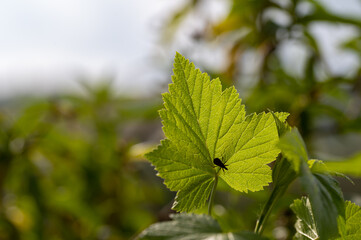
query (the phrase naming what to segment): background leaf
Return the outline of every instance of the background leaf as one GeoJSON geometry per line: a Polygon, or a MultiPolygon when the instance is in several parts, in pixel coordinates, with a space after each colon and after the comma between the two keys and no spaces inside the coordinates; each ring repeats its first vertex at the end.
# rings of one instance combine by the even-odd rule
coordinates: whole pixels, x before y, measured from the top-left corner
{"type": "Polygon", "coordinates": [[[337,219],[339,215],[344,217],[344,202],[342,193],[340,188],[338,182],[327,173],[322,174],[320,173],[312,173],[308,165],[307,151],[304,143],[297,129],[295,128],[291,131],[286,133],[280,140],[279,146],[282,150],[282,154],[289,160],[298,171],[301,183],[307,193],[308,193],[313,217],[315,218],[317,233],[320,239],[330,239],[338,235],[337,226],[337,219]]]}
{"type": "Polygon", "coordinates": [[[346,201],[345,208],[345,220],[340,219],[339,224],[342,227],[339,227],[341,236],[341,239],[348,240],[354,240],[361,239],[361,207],[349,201],[346,201]]]}
{"type": "MultiPolygon", "coordinates": [[[[262,234],[264,227],[275,204],[283,195],[292,181],[297,177],[296,173],[290,162],[281,155],[279,155],[275,163],[272,171],[273,189],[268,199],[263,208],[256,225],[255,230],[256,233],[262,234]]],[[[271,112],[276,124],[279,136],[283,136],[286,132],[291,129],[285,121],[289,114],[287,113],[275,113],[271,112]]]]}
{"type": "Polygon", "coordinates": [[[293,166],[295,171],[299,173],[300,167],[300,166],[303,162],[307,162],[308,158],[308,156],[305,144],[300,134],[297,129],[298,128],[293,128],[293,129],[285,134],[280,140],[278,144],[278,146],[282,151],[283,156],[284,156],[290,161],[293,166]]]}
{"type": "MultiPolygon", "coordinates": [[[[316,226],[317,222],[313,214],[311,205],[309,199],[305,197],[300,198],[302,199],[296,199],[290,207],[297,216],[297,221],[295,225],[297,232],[294,239],[308,239],[306,240],[315,239],[323,239],[319,237],[319,233],[316,226]]],[[[339,225],[338,229],[342,237],[337,239],[352,240],[357,240],[361,238],[361,228],[360,224],[361,220],[361,207],[349,201],[346,201],[345,208],[345,216],[344,218],[340,216],[338,220],[339,225]]]]}
{"type": "Polygon", "coordinates": [[[293,237],[296,239],[304,239],[311,240],[318,239],[318,233],[316,227],[315,220],[312,211],[311,205],[309,199],[305,197],[300,198],[302,199],[296,199],[290,207],[297,217],[297,220],[295,226],[297,232],[295,236],[293,237]]]}
{"type": "Polygon", "coordinates": [[[315,219],[317,231],[321,239],[330,239],[338,235],[337,228],[337,219],[339,215],[344,216],[344,204],[343,195],[340,188],[338,182],[334,178],[327,174],[313,174],[310,170],[306,164],[302,164],[300,180],[307,193],[308,193],[311,204],[313,215],[315,219]]]}
{"type": "Polygon", "coordinates": [[[277,128],[279,137],[283,136],[286,132],[291,130],[291,129],[287,122],[285,122],[287,118],[289,115],[289,113],[281,112],[277,112],[275,113],[271,112],[272,116],[273,116],[276,123],[277,128]]]}
{"type": "Polygon", "coordinates": [[[329,169],[333,171],[338,172],[349,175],[355,177],[361,177],[361,153],[359,153],[349,158],[338,161],[331,161],[325,162],[325,163],[328,168],[329,169]]]}
{"type": "Polygon", "coordinates": [[[183,214],[172,214],[173,221],[170,221],[159,223],[154,224],[142,232],[138,238],[140,240],[164,240],[168,239],[177,240],[201,240],[205,239],[210,240],[232,240],[230,239],[239,240],[263,240],[267,239],[253,233],[248,232],[236,233],[223,233],[218,223],[214,219],[207,215],[183,214]]]}

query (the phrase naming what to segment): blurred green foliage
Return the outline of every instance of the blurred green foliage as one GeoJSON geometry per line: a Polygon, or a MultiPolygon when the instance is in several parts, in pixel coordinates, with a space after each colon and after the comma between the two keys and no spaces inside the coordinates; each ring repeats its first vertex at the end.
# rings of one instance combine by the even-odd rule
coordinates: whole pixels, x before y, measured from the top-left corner
{"type": "Polygon", "coordinates": [[[2,111],[0,117],[1,134],[0,139],[0,196],[1,200],[0,211],[0,239],[127,239],[151,223],[158,220],[159,212],[163,205],[172,198],[172,194],[164,190],[149,164],[139,161],[139,154],[149,149],[146,144],[141,145],[136,143],[149,141],[160,125],[157,115],[158,102],[124,99],[113,94],[110,86],[105,85],[98,88],[88,88],[84,96],[65,96],[45,101],[33,101],[21,110],[14,112],[9,109],[2,111]]]}
{"type": "MultiPolygon", "coordinates": [[[[284,111],[290,113],[289,121],[292,126],[297,126],[313,152],[312,143],[312,137],[315,135],[328,137],[350,132],[361,134],[361,12],[358,16],[346,14],[342,15],[335,12],[335,7],[329,7],[327,1],[305,0],[278,0],[256,1],[250,0],[242,1],[234,0],[226,1],[230,6],[229,11],[222,20],[210,21],[211,17],[205,13],[207,8],[207,1],[197,0],[188,0],[174,15],[169,21],[167,28],[175,29],[192,28],[189,24],[182,27],[181,22],[189,16],[199,16],[199,20],[205,22],[202,27],[194,28],[193,40],[198,43],[195,47],[202,45],[207,46],[211,49],[215,46],[220,47],[225,53],[226,59],[221,60],[227,62],[222,70],[205,69],[222,80],[225,87],[235,84],[238,89],[244,102],[248,107],[247,111],[258,112],[270,109],[276,111],[284,111]],[[325,42],[319,39],[322,33],[314,32],[317,24],[328,27],[347,28],[353,30],[353,37],[347,38],[336,47],[339,54],[346,51],[356,57],[355,67],[351,72],[341,73],[331,68],[323,46],[325,42]],[[298,46],[298,52],[290,53],[284,52],[291,50],[286,45],[298,46]],[[284,54],[290,55],[285,61],[284,54]]],[[[359,3],[351,1],[345,1],[346,6],[359,3]]],[[[338,34],[331,31],[331,36],[338,34]]],[[[201,55],[196,58],[202,59],[201,55]]]]}

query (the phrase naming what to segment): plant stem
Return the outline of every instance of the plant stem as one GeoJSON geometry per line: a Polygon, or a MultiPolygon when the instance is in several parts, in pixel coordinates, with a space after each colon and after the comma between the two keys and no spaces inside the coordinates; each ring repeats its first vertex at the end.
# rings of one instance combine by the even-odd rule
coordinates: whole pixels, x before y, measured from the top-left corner
{"type": "Polygon", "coordinates": [[[282,187],[281,188],[277,187],[275,188],[274,188],[269,198],[264,206],[262,210],[262,212],[256,225],[254,232],[260,235],[261,235],[264,229],[264,226],[267,221],[273,207],[276,202],[279,198],[284,193],[286,189],[282,187]]]}
{"type": "Polygon", "coordinates": [[[215,179],[213,187],[209,198],[208,207],[208,215],[210,215],[211,217],[212,207],[214,199],[215,192],[218,181],[218,172],[216,172],[215,175],[215,179]]]}

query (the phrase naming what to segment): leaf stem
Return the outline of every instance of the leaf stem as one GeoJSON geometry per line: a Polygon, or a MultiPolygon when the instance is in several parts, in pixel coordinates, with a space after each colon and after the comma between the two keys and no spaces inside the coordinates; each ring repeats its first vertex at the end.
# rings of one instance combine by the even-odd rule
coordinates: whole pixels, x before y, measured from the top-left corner
{"type": "Polygon", "coordinates": [[[209,198],[208,207],[208,215],[212,216],[211,215],[213,202],[214,200],[214,198],[216,187],[218,183],[218,172],[215,172],[215,179],[213,187],[209,198]]]}
{"type": "Polygon", "coordinates": [[[269,198],[263,208],[260,216],[258,222],[257,220],[256,226],[254,232],[260,235],[261,235],[264,229],[265,224],[267,221],[273,207],[279,198],[284,193],[286,189],[282,187],[277,187],[275,188],[274,188],[269,198]]]}

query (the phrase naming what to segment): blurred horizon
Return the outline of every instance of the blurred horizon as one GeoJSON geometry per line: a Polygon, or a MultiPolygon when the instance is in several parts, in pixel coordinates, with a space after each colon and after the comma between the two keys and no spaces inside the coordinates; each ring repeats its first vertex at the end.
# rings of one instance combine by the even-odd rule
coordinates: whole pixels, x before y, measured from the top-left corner
{"type": "MultiPolygon", "coordinates": [[[[95,1],[34,1],[17,0],[0,3],[0,32],[2,36],[0,47],[0,100],[23,95],[47,96],[55,94],[81,91],[81,82],[92,85],[98,84],[104,79],[111,80],[114,88],[122,94],[138,97],[143,95],[150,96],[160,93],[159,88],[170,81],[171,62],[176,51],[180,51],[199,66],[214,69],[221,69],[225,67],[226,58],[225,53],[227,45],[220,43],[218,47],[214,44],[201,46],[192,40],[193,36],[210,22],[216,22],[226,17],[230,7],[230,1],[213,0],[201,5],[200,15],[190,15],[173,35],[171,44],[162,31],[170,16],[188,1],[143,0],[129,1],[104,1],[100,4],[95,1]]],[[[321,49],[332,72],[336,75],[354,72],[358,65],[358,60],[355,54],[339,49],[338,44],[358,34],[353,27],[344,25],[336,26],[321,22],[313,25],[311,30],[320,44],[321,49]]],[[[331,12],[353,18],[361,17],[361,4],[355,0],[345,1],[321,1],[331,12]]],[[[282,45],[280,54],[287,67],[296,72],[301,71],[301,67],[292,62],[294,53],[304,59],[306,51],[296,42],[289,41],[282,45]]],[[[285,16],[270,12],[269,17],[277,19],[281,24],[288,21],[285,16]]],[[[309,6],[305,4],[300,11],[309,11],[309,6]]],[[[280,5],[288,2],[279,0],[280,5]]]]}

